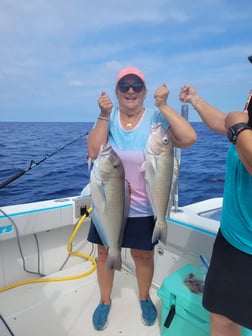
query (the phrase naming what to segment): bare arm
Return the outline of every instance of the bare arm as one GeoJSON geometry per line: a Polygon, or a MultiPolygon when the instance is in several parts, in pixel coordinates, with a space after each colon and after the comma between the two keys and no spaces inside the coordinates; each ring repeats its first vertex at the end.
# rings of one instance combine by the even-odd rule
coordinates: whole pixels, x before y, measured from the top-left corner
{"type": "MultiPolygon", "coordinates": [[[[206,123],[208,127],[215,131],[226,135],[229,128],[234,125],[238,123],[248,123],[248,114],[245,112],[231,112],[227,114],[210,105],[198,95],[194,87],[190,85],[186,85],[182,87],[180,94],[180,100],[184,102],[188,102],[192,104],[192,105],[199,114],[202,120],[206,123]]],[[[235,145],[240,159],[243,163],[248,172],[252,175],[252,130],[247,129],[240,133],[237,139],[236,145],[235,145]]]]}
{"type": "Polygon", "coordinates": [[[213,106],[209,104],[202,98],[198,94],[195,88],[191,85],[184,85],[181,90],[179,97],[182,102],[187,102],[191,104],[198,113],[205,124],[211,129],[222,134],[226,134],[227,131],[225,125],[226,114],[213,106]]]}
{"type": "Polygon", "coordinates": [[[186,119],[179,114],[172,108],[167,104],[167,100],[169,93],[169,91],[165,84],[157,89],[154,95],[155,100],[155,104],[159,109],[162,113],[170,126],[169,131],[168,129],[168,134],[175,146],[179,148],[185,148],[190,146],[195,143],[197,138],[196,134],[194,130],[186,119]]]}
{"type": "MultiPolygon", "coordinates": [[[[252,129],[248,129],[241,132],[238,137],[235,145],[240,159],[243,163],[248,172],[252,175],[252,129]]],[[[230,112],[227,116],[225,122],[227,129],[234,125],[238,123],[243,123],[247,124],[248,120],[248,114],[245,112],[230,112]]]]}
{"type": "Polygon", "coordinates": [[[237,140],[236,146],[239,156],[245,167],[252,177],[252,132],[251,130],[244,130],[239,136],[237,140]]]}
{"type": "Polygon", "coordinates": [[[102,93],[99,99],[98,98],[98,102],[100,109],[100,114],[98,118],[95,126],[91,131],[89,134],[88,139],[88,154],[90,158],[94,160],[98,156],[100,149],[101,145],[105,145],[107,142],[109,125],[109,121],[110,115],[113,105],[110,99],[106,94],[107,93],[103,92],[102,93]]]}

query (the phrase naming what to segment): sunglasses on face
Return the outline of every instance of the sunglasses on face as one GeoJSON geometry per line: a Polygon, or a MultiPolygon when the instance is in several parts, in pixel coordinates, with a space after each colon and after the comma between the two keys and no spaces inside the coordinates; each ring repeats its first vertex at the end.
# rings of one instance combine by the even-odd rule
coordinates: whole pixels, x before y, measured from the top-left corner
{"type": "Polygon", "coordinates": [[[131,87],[135,93],[136,91],[137,93],[141,92],[144,88],[144,83],[140,82],[136,82],[132,84],[127,83],[125,82],[121,82],[123,83],[118,83],[118,88],[120,91],[120,92],[124,93],[128,92],[131,87]]]}

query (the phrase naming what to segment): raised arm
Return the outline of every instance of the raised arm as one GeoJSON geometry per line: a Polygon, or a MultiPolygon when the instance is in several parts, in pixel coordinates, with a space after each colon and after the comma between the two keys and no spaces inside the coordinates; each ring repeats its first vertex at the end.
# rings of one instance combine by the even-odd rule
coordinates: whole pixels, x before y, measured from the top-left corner
{"type": "Polygon", "coordinates": [[[191,103],[202,119],[208,127],[215,131],[223,134],[227,137],[228,131],[231,127],[237,128],[239,134],[238,135],[235,144],[239,157],[242,162],[249,173],[252,175],[252,129],[247,128],[248,119],[248,115],[247,111],[240,112],[231,112],[227,114],[210,105],[198,95],[196,89],[191,85],[184,85],[180,92],[180,101],[191,103]],[[240,133],[239,128],[244,128],[240,133]]]}
{"type": "Polygon", "coordinates": [[[99,97],[98,102],[100,109],[100,113],[96,122],[95,126],[91,131],[89,134],[88,139],[88,154],[90,158],[94,160],[98,156],[100,149],[101,145],[103,145],[107,143],[109,124],[109,120],[111,111],[113,106],[112,102],[105,92],[102,92],[101,96],[99,97]]]}
{"type": "Polygon", "coordinates": [[[197,136],[194,130],[191,126],[188,121],[167,104],[167,100],[169,93],[168,87],[164,84],[159,88],[157,89],[154,95],[155,100],[155,104],[159,109],[162,113],[170,126],[168,132],[169,136],[176,147],[185,148],[190,146],[196,142],[197,136]]]}
{"type": "Polygon", "coordinates": [[[190,103],[194,108],[200,116],[204,123],[211,129],[222,134],[226,134],[227,131],[225,125],[226,114],[208,103],[201,97],[198,94],[195,88],[191,85],[184,85],[181,89],[179,96],[180,100],[185,103],[190,103]]]}

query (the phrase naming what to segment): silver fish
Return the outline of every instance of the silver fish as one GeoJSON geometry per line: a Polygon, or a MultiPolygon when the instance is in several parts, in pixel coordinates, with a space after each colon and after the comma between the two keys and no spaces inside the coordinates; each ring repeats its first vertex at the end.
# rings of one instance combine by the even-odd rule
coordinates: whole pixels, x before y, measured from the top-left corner
{"type": "Polygon", "coordinates": [[[167,240],[167,224],[165,218],[167,214],[169,216],[172,203],[171,198],[175,181],[173,174],[175,166],[173,144],[169,139],[167,133],[160,123],[152,126],[145,150],[145,175],[147,192],[153,211],[156,220],[152,238],[152,242],[159,240],[165,244],[167,240]]]}
{"type": "Polygon", "coordinates": [[[123,233],[129,210],[129,188],[125,178],[124,168],[120,158],[119,157],[109,144],[101,147],[99,154],[93,165],[90,175],[90,188],[93,208],[92,215],[94,224],[105,247],[109,248],[106,266],[107,270],[115,269],[120,270],[121,268],[121,245],[123,233]]]}

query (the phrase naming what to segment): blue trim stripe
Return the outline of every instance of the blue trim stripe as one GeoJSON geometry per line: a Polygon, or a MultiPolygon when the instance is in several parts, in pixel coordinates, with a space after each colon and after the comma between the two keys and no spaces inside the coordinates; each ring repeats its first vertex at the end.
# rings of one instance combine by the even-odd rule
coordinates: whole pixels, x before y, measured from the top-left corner
{"type": "Polygon", "coordinates": [[[171,222],[178,225],[185,227],[189,229],[192,229],[201,233],[211,235],[209,236],[216,237],[216,234],[212,232],[195,226],[188,224],[184,222],[179,221],[166,217],[166,220],[169,222],[171,222]]]}
{"type": "MultiPolygon", "coordinates": [[[[39,209],[37,209],[29,211],[20,212],[16,213],[8,214],[8,216],[12,217],[24,215],[35,213],[43,212],[45,211],[49,211],[62,208],[72,207],[73,205],[71,203],[63,205],[39,209]]],[[[3,215],[0,215],[0,219],[3,219],[7,217],[3,215]]]]}

